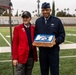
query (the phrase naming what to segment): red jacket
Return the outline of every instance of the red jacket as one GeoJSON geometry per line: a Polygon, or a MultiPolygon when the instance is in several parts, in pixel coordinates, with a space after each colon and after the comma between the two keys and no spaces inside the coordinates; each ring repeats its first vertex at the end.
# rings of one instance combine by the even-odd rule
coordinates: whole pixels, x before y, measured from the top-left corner
{"type": "MultiPolygon", "coordinates": [[[[12,58],[13,60],[17,59],[19,63],[26,63],[28,59],[29,51],[29,45],[28,40],[25,29],[23,25],[24,24],[21,24],[17,26],[14,28],[13,38],[12,45],[12,58]]],[[[31,32],[32,42],[34,41],[34,26],[31,26],[30,28],[31,32]]],[[[37,60],[37,54],[36,49],[33,45],[34,59],[36,62],[37,60]]]]}

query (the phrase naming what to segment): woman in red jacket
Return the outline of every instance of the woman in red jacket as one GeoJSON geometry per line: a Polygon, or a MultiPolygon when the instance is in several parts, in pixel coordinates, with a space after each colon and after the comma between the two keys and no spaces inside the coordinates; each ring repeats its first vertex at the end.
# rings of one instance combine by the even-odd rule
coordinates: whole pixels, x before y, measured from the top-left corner
{"type": "Polygon", "coordinates": [[[34,40],[34,26],[30,24],[31,16],[30,12],[26,11],[25,10],[22,14],[22,16],[23,24],[22,24],[15,26],[13,34],[12,50],[12,53],[13,65],[16,66],[16,75],[31,75],[32,73],[32,69],[34,64],[34,60],[37,61],[37,54],[36,49],[33,45],[32,47],[32,43],[34,40]]]}

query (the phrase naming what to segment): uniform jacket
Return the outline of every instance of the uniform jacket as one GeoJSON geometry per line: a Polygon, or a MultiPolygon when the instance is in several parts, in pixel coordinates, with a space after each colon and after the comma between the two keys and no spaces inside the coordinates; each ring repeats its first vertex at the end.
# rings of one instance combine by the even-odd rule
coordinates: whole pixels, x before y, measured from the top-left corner
{"type": "MultiPolygon", "coordinates": [[[[19,63],[26,63],[28,59],[29,51],[29,45],[28,40],[25,29],[23,25],[24,24],[21,24],[17,26],[14,28],[13,38],[12,45],[12,56],[13,60],[17,59],[19,63]]],[[[31,32],[32,42],[34,41],[34,26],[31,26],[30,28],[31,32]]],[[[33,47],[34,59],[36,62],[37,60],[37,56],[36,49],[37,48],[33,47]]]]}
{"type": "MultiPolygon", "coordinates": [[[[45,24],[45,21],[43,16],[41,17],[36,20],[36,24],[35,29],[36,33],[34,34],[51,34],[55,35],[56,39],[56,45],[52,48],[50,49],[56,49],[57,50],[58,49],[59,51],[59,43],[60,45],[63,41],[64,43],[65,35],[65,31],[62,23],[60,19],[52,16],[51,15],[47,21],[47,24],[45,24]]],[[[44,49],[45,49],[45,48],[44,47],[44,49]]]]}

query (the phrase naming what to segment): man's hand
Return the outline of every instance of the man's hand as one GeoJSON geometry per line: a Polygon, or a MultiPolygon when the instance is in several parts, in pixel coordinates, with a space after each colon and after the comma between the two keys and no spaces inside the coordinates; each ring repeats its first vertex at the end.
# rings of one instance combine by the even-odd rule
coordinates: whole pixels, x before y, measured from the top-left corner
{"type": "Polygon", "coordinates": [[[13,60],[13,64],[15,67],[18,63],[18,60],[13,60]]]}
{"type": "Polygon", "coordinates": [[[51,47],[53,47],[56,43],[56,38],[55,38],[52,43],[51,47]]]}

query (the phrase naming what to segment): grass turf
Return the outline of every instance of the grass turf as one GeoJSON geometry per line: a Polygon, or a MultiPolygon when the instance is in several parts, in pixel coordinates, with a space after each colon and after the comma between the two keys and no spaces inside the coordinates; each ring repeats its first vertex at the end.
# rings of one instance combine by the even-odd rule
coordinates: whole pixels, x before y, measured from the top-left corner
{"type": "MultiPolygon", "coordinates": [[[[75,57],[73,58],[60,58],[60,75],[68,75],[66,74],[72,75],[76,75],[76,58],[75,57]]],[[[0,62],[0,75],[12,75],[12,66],[11,62],[0,62]]],[[[68,50],[61,50],[60,52],[60,56],[69,56],[76,55],[76,50],[75,49],[72,49],[68,50]]],[[[10,42],[10,38],[6,37],[6,36],[10,34],[9,28],[7,27],[0,27],[0,33],[2,33],[5,38],[10,42]]],[[[31,75],[40,75],[40,73],[39,60],[37,63],[36,61],[33,69],[33,74],[31,75]]],[[[10,60],[11,58],[11,53],[0,53],[0,61],[5,60],[10,60]]],[[[68,33],[72,34],[76,34],[76,27],[65,27],[66,34],[70,34],[68,33]]],[[[76,37],[74,36],[66,36],[66,38],[65,39],[69,41],[74,42],[76,43],[76,38],[75,40],[76,37]]],[[[6,42],[5,42],[1,36],[0,37],[0,47],[3,46],[8,46],[6,42]]]]}

